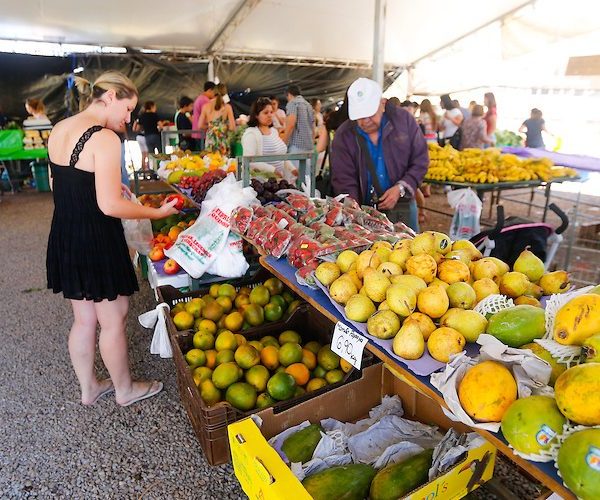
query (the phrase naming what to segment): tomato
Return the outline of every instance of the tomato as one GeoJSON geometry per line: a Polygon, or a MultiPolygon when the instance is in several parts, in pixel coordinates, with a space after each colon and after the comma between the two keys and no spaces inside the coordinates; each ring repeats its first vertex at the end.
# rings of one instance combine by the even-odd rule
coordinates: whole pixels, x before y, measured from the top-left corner
{"type": "Polygon", "coordinates": [[[184,197],[178,194],[173,194],[167,196],[164,201],[163,204],[171,202],[173,200],[177,200],[177,202],[174,207],[178,210],[182,210],[184,206],[185,202],[185,201],[184,197]]]}

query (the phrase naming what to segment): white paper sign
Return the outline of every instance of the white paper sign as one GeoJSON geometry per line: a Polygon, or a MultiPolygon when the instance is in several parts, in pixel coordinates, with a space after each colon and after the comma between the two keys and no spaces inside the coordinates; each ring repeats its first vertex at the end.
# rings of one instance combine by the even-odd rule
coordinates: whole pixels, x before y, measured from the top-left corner
{"type": "Polygon", "coordinates": [[[331,346],[332,351],[336,353],[356,368],[360,370],[363,352],[363,351],[368,341],[368,339],[341,322],[337,322],[334,331],[331,346]]]}

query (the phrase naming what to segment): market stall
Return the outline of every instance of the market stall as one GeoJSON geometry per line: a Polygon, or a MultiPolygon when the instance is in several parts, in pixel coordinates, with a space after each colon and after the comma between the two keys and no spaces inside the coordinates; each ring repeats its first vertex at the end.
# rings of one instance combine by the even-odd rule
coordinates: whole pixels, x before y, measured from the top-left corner
{"type": "MultiPolygon", "coordinates": [[[[442,429],[474,430],[497,450],[562,498],[586,497],[595,487],[598,472],[583,465],[584,459],[571,450],[567,461],[582,462],[575,470],[566,470],[563,444],[584,437],[593,448],[594,425],[600,424],[600,403],[589,400],[587,408],[564,407],[564,397],[572,398],[577,384],[569,374],[576,372],[594,373],[595,363],[577,364],[584,339],[596,332],[589,319],[583,331],[564,332],[557,325],[580,307],[587,307],[596,318],[598,295],[572,290],[565,271],[546,272],[542,261],[526,249],[511,267],[497,259],[485,258],[467,241],[451,242],[445,234],[428,232],[413,236],[403,224],[393,225],[378,211],[346,201],[310,199],[301,193],[279,193],[275,204],[238,206],[230,216],[231,233],[241,236],[261,254],[260,265],[270,273],[201,288],[184,294],[158,288],[169,310],[163,313],[175,360],[182,399],[205,454],[212,464],[232,460],[244,491],[251,497],[281,498],[281,484],[301,495],[323,495],[327,475],[347,459],[322,465],[323,457],[313,446],[300,465],[281,451],[281,443],[310,424],[325,426],[309,439],[324,446],[336,430],[325,425],[333,418],[340,422],[357,421],[391,395],[399,396],[411,420],[434,422],[442,429]],[[517,438],[507,411],[537,401],[549,406],[537,415],[557,417],[523,431],[529,436],[517,438]],[[465,403],[465,394],[493,408],[499,403],[485,399],[498,390],[508,399],[494,416],[482,418],[465,403]],[[495,368],[469,391],[462,386],[461,378],[483,366],[495,368]],[[243,472],[257,458],[275,482],[243,472]],[[269,359],[290,342],[298,352],[291,358],[269,359]],[[381,392],[369,390],[374,399],[353,404],[369,385],[383,384],[381,392]],[[228,382],[222,381],[221,363],[239,367],[228,382]],[[416,335],[422,347],[401,345],[409,335],[416,335]],[[244,417],[256,414],[264,423],[260,429],[244,417]],[[373,383],[373,372],[383,369],[373,359],[386,365],[373,383]],[[269,382],[285,372],[288,381],[269,382]],[[501,392],[513,383],[514,396],[501,392]],[[319,473],[318,488],[308,478],[319,473]],[[401,299],[388,295],[391,289],[403,295],[401,299]],[[304,336],[319,329],[319,339],[304,336]],[[503,387],[493,385],[505,375],[503,387]],[[388,318],[377,325],[373,318],[388,318]],[[580,485],[573,478],[586,476],[580,485]],[[565,375],[554,374],[557,365],[565,375]],[[411,407],[414,398],[422,402],[411,407]]],[[[452,486],[447,497],[459,498],[491,477],[482,468],[480,481],[458,481],[452,466],[443,473],[435,472],[397,495],[401,496],[421,486],[423,495],[442,478],[452,486]]],[[[472,461],[482,461],[487,448],[472,448],[472,461]]],[[[384,470],[379,455],[373,455],[371,473],[384,470]]],[[[531,409],[524,409],[529,419],[535,420],[531,409]]],[[[400,467],[401,458],[387,464],[400,467]]]]}

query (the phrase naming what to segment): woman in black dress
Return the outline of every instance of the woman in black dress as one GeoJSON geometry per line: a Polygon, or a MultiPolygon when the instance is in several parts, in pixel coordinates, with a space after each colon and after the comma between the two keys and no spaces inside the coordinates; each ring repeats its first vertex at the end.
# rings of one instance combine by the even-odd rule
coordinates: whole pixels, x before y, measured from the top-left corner
{"type": "Polygon", "coordinates": [[[81,388],[81,402],[86,405],[93,404],[103,395],[115,391],[117,404],[125,406],[154,395],[163,390],[161,381],[134,382],[130,375],[125,328],[129,296],[139,289],[124,236],[121,219],[158,219],[176,213],[175,201],[156,209],[131,203],[122,197],[120,168],[121,145],[117,132],[123,131],[137,102],[137,90],[130,80],[118,72],[109,72],[100,76],[93,85],[82,79],[77,82],[83,111],[58,123],[50,134],[48,146],[55,207],[48,244],[47,259],[48,286],[56,293],[61,292],[72,304],[74,319],[69,338],[70,357],[81,388]],[[106,380],[97,380],[94,366],[97,322],[101,328],[99,340],[100,353],[111,378],[106,380]]]}

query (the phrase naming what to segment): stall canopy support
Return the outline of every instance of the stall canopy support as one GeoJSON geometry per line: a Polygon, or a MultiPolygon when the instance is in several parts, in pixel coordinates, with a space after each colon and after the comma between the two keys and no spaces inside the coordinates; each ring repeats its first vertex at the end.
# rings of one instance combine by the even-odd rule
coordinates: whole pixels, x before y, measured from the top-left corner
{"type": "Polygon", "coordinates": [[[385,38],[386,0],[375,0],[375,12],[374,29],[372,79],[377,82],[383,87],[384,83],[384,60],[385,38]]]}

